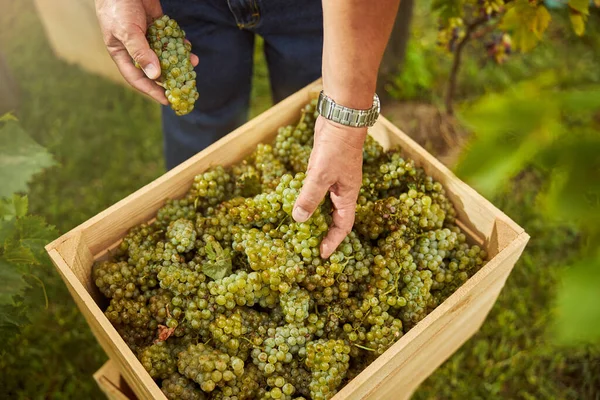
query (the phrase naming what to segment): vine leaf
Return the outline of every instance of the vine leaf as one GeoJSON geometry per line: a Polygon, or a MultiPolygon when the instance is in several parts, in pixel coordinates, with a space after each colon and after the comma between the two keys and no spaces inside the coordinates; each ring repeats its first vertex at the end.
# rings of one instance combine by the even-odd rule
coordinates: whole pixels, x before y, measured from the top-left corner
{"type": "Polygon", "coordinates": [[[229,252],[223,249],[221,245],[216,241],[213,240],[206,242],[205,249],[208,259],[203,266],[203,273],[214,280],[222,279],[232,273],[232,260],[229,252]]]}
{"type": "Polygon", "coordinates": [[[582,36],[585,32],[585,26],[589,13],[589,0],[570,0],[568,4],[569,8],[569,14],[571,23],[574,31],[578,36],[582,36]]]}
{"type": "Polygon", "coordinates": [[[553,97],[547,95],[546,88],[554,83],[553,77],[549,75],[539,77],[533,81],[520,84],[500,94],[487,94],[461,113],[461,117],[474,133],[474,137],[468,146],[468,151],[464,152],[457,167],[457,173],[473,185],[484,195],[491,196],[505,184],[507,180],[514,176],[536,157],[555,137],[561,135],[564,129],[558,118],[560,114],[560,103],[553,97]]]}
{"type": "Polygon", "coordinates": [[[0,219],[9,220],[15,218],[22,217],[26,215],[28,210],[28,196],[20,196],[14,193],[11,198],[5,199],[0,199],[0,219]]]}
{"type": "Polygon", "coordinates": [[[30,286],[23,278],[23,272],[13,265],[12,265],[0,257],[0,282],[3,282],[0,286],[0,305],[14,305],[14,297],[23,294],[26,289],[30,286]]]}
{"type": "Polygon", "coordinates": [[[32,251],[28,248],[22,245],[19,240],[11,240],[9,239],[4,246],[3,259],[7,262],[13,265],[38,265],[39,262],[34,255],[32,251]]]}
{"type": "Polygon", "coordinates": [[[47,258],[47,254],[44,248],[46,244],[55,239],[59,235],[54,226],[47,224],[43,217],[35,216],[27,216],[16,221],[16,228],[18,231],[21,245],[29,250],[39,262],[47,258]]]}
{"type": "Polygon", "coordinates": [[[527,0],[516,0],[510,7],[505,14],[500,25],[501,29],[512,32],[512,36],[516,48],[524,52],[526,52],[534,48],[542,38],[551,20],[551,16],[547,9],[542,5],[536,5],[531,3],[527,0]]]}
{"type": "Polygon", "coordinates": [[[0,336],[3,339],[0,343],[0,349],[2,349],[4,344],[6,344],[7,340],[13,336],[17,335],[20,331],[20,327],[29,323],[30,322],[26,315],[27,311],[27,308],[4,304],[0,304],[0,336]]]}
{"type": "Polygon", "coordinates": [[[28,183],[32,176],[46,168],[53,166],[55,162],[51,154],[47,152],[45,148],[36,143],[20,126],[17,122],[10,120],[2,125],[0,129],[0,183],[0,197],[7,197],[17,192],[26,191],[28,183]]]}

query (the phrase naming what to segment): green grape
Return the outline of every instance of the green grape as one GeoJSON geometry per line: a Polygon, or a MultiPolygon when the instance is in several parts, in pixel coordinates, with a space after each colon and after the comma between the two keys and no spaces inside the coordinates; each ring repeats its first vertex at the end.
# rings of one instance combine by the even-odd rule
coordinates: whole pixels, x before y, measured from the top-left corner
{"type": "Polygon", "coordinates": [[[350,355],[350,346],[342,340],[330,340],[321,339],[307,343],[306,356],[305,363],[311,372],[312,378],[309,386],[312,400],[327,400],[334,396],[337,391],[338,387],[343,380],[349,367],[350,355]]]}
{"type": "Polygon", "coordinates": [[[155,225],[161,229],[166,230],[170,223],[179,219],[184,218],[190,220],[194,220],[197,214],[193,199],[190,195],[178,200],[167,200],[164,206],[159,209],[157,213],[155,225]]]}
{"type": "Polygon", "coordinates": [[[214,206],[227,199],[228,196],[234,193],[234,183],[230,174],[227,170],[221,166],[217,166],[195,177],[188,196],[194,199],[195,204],[202,209],[206,209],[207,207],[214,206]]]}
{"type": "Polygon", "coordinates": [[[105,312],[107,318],[117,329],[128,345],[136,351],[141,347],[145,346],[154,338],[159,324],[151,317],[150,311],[147,305],[146,297],[140,296],[134,299],[120,298],[121,299],[113,298],[110,303],[105,312]]]}
{"type": "Polygon", "coordinates": [[[205,400],[206,398],[205,394],[200,389],[197,384],[178,373],[175,372],[161,382],[161,390],[169,400],[205,400]]]}
{"type": "Polygon", "coordinates": [[[262,192],[261,175],[260,171],[252,164],[252,160],[243,160],[241,163],[233,165],[231,169],[231,174],[235,184],[234,197],[252,197],[262,192]]]}
{"type": "Polygon", "coordinates": [[[274,188],[278,185],[279,180],[287,171],[285,165],[276,157],[272,146],[267,144],[258,144],[256,150],[251,156],[252,159],[256,168],[260,173],[261,181],[263,188],[274,188]]]}
{"type": "Polygon", "coordinates": [[[175,263],[161,268],[158,274],[158,278],[161,288],[170,290],[177,295],[182,295],[186,296],[191,294],[196,291],[201,284],[206,281],[206,276],[201,272],[196,271],[192,269],[185,263],[175,263]]]}
{"type": "Polygon", "coordinates": [[[285,314],[285,318],[288,323],[297,322],[301,322],[308,318],[310,305],[310,294],[305,290],[296,286],[288,292],[281,295],[280,300],[283,312],[285,314]]]}
{"type": "Polygon", "coordinates": [[[167,229],[166,233],[166,237],[179,253],[186,253],[192,250],[194,247],[196,239],[196,233],[194,223],[191,221],[183,218],[172,222],[167,229]]]}
{"type": "Polygon", "coordinates": [[[171,351],[169,344],[165,341],[161,341],[139,350],[138,357],[141,363],[153,378],[166,379],[177,371],[177,362],[171,351]]]}
{"type": "Polygon", "coordinates": [[[180,373],[199,384],[201,389],[205,392],[212,392],[216,387],[234,386],[238,378],[244,374],[244,362],[240,359],[236,357],[231,357],[226,354],[201,343],[196,345],[191,345],[184,351],[179,354],[178,361],[178,368],[180,373]]]}
{"type": "Polygon", "coordinates": [[[373,164],[377,162],[383,156],[384,152],[382,147],[371,135],[367,135],[363,147],[363,160],[364,164],[373,164]]]}

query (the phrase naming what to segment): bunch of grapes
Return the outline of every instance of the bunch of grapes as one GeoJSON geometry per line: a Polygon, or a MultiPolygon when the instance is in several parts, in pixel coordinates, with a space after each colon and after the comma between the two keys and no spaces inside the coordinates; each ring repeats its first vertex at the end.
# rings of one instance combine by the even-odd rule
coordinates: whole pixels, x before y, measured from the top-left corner
{"type": "Polygon", "coordinates": [[[352,230],[328,259],[321,258],[320,245],[331,224],[333,206],[328,198],[321,203],[307,221],[298,224],[290,215],[304,184],[316,117],[314,102],[303,109],[299,122],[279,130],[272,144],[262,144],[243,161],[229,167],[215,166],[196,176],[181,199],[169,200],[159,209],[154,223],[138,225],[129,232],[110,257],[93,265],[92,280],[109,302],[104,313],[169,399],[236,400],[246,399],[327,400],[420,321],[485,264],[487,253],[469,241],[457,225],[456,212],[442,185],[397,149],[385,150],[369,135],[363,149],[363,180],[352,230]]]}
{"type": "Polygon", "coordinates": [[[191,345],[184,351],[180,353],[178,360],[178,368],[180,373],[199,384],[201,389],[205,392],[210,393],[217,387],[232,386],[236,385],[236,380],[244,374],[244,362],[240,359],[236,357],[231,357],[227,354],[200,343],[196,345],[191,345]]]}
{"type": "Polygon", "coordinates": [[[179,253],[186,253],[192,250],[194,247],[196,239],[196,230],[193,222],[184,218],[171,222],[166,232],[166,237],[179,253]]]}
{"type": "Polygon", "coordinates": [[[152,22],[147,32],[147,38],[150,45],[160,60],[162,84],[165,88],[165,95],[176,114],[180,116],[190,113],[193,109],[195,103],[199,96],[196,87],[196,75],[190,59],[191,45],[185,41],[185,33],[180,27],[177,22],[166,15],[152,22]]]}
{"type": "Polygon", "coordinates": [[[138,354],[138,358],[144,367],[153,378],[166,379],[177,371],[177,361],[173,355],[166,341],[160,341],[156,343],[141,349],[138,354]]]}
{"type": "Polygon", "coordinates": [[[205,394],[195,383],[179,373],[175,372],[170,376],[162,381],[161,390],[169,400],[206,400],[205,394]]]}
{"type": "Polygon", "coordinates": [[[307,353],[305,362],[312,374],[312,378],[309,387],[312,400],[323,400],[330,399],[337,391],[338,387],[344,378],[349,366],[350,356],[350,346],[342,340],[331,340],[319,339],[319,340],[307,343],[307,353]]]}

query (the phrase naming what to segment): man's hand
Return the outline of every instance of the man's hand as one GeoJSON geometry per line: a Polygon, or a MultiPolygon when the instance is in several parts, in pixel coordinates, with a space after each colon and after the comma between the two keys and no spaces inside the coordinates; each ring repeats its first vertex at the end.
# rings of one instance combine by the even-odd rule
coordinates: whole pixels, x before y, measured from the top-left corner
{"type": "Polygon", "coordinates": [[[352,128],[343,126],[319,116],[315,125],[314,145],[309,161],[306,177],[300,194],[294,206],[292,217],[298,222],[307,221],[329,190],[334,207],[333,223],[330,227],[327,235],[321,244],[321,256],[326,259],[335,251],[338,246],[350,232],[354,223],[356,203],[362,181],[362,148],[367,132],[367,128],[352,128]]]}
{"type": "MultiPolygon", "coordinates": [[[[169,105],[163,89],[152,80],[159,79],[161,73],[159,59],[149,45],[145,37],[148,25],[163,14],[159,0],[96,0],[96,10],[107,49],[123,76],[130,85],[164,105],[169,105]],[[137,62],[142,67],[143,72],[135,67],[133,61],[137,62]]],[[[193,66],[198,65],[198,59],[194,54],[191,59],[193,66]]]]}

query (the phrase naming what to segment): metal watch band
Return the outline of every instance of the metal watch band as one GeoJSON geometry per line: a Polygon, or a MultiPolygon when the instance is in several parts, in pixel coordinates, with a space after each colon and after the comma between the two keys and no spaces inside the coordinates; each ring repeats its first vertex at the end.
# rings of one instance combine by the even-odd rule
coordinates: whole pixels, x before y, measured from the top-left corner
{"type": "Polygon", "coordinates": [[[325,95],[323,91],[321,91],[318,99],[317,110],[323,117],[346,126],[355,127],[370,127],[374,125],[380,113],[380,101],[376,93],[374,96],[372,108],[363,110],[349,108],[338,104],[332,99],[325,95]]]}

